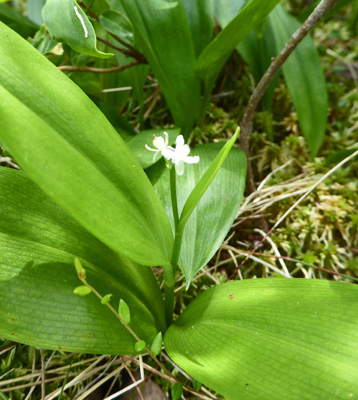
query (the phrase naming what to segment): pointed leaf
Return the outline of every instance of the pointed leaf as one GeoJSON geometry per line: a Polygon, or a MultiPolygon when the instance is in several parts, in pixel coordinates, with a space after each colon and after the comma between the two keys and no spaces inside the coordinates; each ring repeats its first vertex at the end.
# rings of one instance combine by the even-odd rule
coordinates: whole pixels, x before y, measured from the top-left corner
{"type": "MultiPolygon", "coordinates": [[[[328,109],[328,97],[324,75],[320,58],[312,38],[307,35],[287,60],[283,66],[283,71],[288,88],[298,115],[301,128],[309,146],[312,157],[315,157],[323,142],[326,129],[328,109]]],[[[300,26],[300,23],[293,17],[287,13],[283,7],[279,5],[270,15],[268,20],[276,42],[277,52],[281,50],[292,35],[300,26]]]]}
{"type": "Polygon", "coordinates": [[[176,7],[171,8],[159,9],[149,1],[133,0],[115,0],[114,4],[119,12],[121,3],[134,28],[135,40],[147,59],[162,90],[174,119],[176,125],[180,127],[186,132],[192,128],[199,105],[200,97],[200,91],[199,80],[194,71],[195,54],[189,26],[183,5],[179,1],[176,7]]]}
{"type": "Polygon", "coordinates": [[[133,263],[119,256],[91,235],[63,210],[45,195],[24,173],[6,168],[0,168],[0,336],[23,343],[45,348],[80,352],[110,354],[135,354],[134,347],[135,340],[105,305],[93,294],[83,297],[76,296],[72,291],[81,284],[74,266],[74,259],[78,258],[86,271],[88,282],[103,295],[110,292],[113,294],[113,305],[123,298],[132,310],[131,328],[141,337],[151,342],[159,330],[165,330],[164,309],[162,297],[156,280],[151,270],[133,263]]]}
{"type": "Polygon", "coordinates": [[[161,265],[167,263],[170,257],[173,240],[169,221],[146,175],[128,148],[104,116],[77,86],[29,44],[0,22],[0,122],[1,126],[0,139],[22,167],[39,186],[69,212],[87,229],[114,250],[143,265],[161,265]]]}
{"type": "Polygon", "coordinates": [[[155,337],[153,341],[150,349],[153,354],[157,356],[159,354],[160,354],[162,346],[163,337],[161,332],[159,332],[156,337],[155,337]]]}
{"type": "Polygon", "coordinates": [[[187,16],[191,32],[192,39],[194,44],[196,59],[202,51],[210,42],[212,38],[213,34],[213,0],[208,0],[204,1],[200,0],[182,0],[183,5],[185,9],[187,16]]]}
{"type": "MultiPolygon", "coordinates": [[[[230,152],[215,178],[199,202],[188,221],[183,234],[179,265],[184,274],[188,285],[196,274],[213,256],[224,240],[234,220],[240,205],[245,185],[246,169],[246,159],[244,153],[234,147],[230,152]]],[[[210,166],[221,148],[220,144],[207,144],[193,149],[191,154],[200,156],[200,161],[197,165],[187,166],[184,175],[177,178],[177,189],[179,213],[183,208],[185,203],[193,189],[210,166]]],[[[170,185],[169,172],[164,166],[164,171],[159,165],[149,171],[150,177],[174,228],[173,214],[169,189],[170,185]]]]}
{"type": "Polygon", "coordinates": [[[53,38],[57,41],[66,43],[79,53],[101,58],[113,57],[113,53],[104,53],[97,50],[96,43],[96,35],[93,27],[88,18],[79,5],[73,0],[47,0],[42,12],[42,16],[46,26],[53,38]]]}
{"type": "Polygon", "coordinates": [[[358,289],[357,285],[317,280],[289,279],[254,279],[227,283],[208,290],[195,299],[168,330],[165,336],[165,347],[171,359],[196,379],[231,400],[262,399],[326,399],[339,400],[352,397],[358,390],[358,352],[356,344],[358,339],[358,289]]]}
{"type": "Polygon", "coordinates": [[[202,52],[196,62],[195,68],[204,82],[206,95],[207,97],[210,93],[211,89],[220,71],[230,55],[242,39],[264,19],[279,2],[281,0],[252,0],[243,7],[238,14],[202,52]]]}

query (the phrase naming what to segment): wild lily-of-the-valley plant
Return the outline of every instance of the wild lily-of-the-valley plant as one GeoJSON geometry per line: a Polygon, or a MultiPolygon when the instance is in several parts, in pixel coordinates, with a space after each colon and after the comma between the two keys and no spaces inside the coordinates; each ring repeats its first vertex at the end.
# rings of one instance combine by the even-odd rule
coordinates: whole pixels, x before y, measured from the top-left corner
{"type": "Polygon", "coordinates": [[[177,266],[184,275],[188,285],[214,254],[227,234],[238,210],[244,189],[246,161],[243,153],[234,147],[239,131],[223,146],[216,144],[198,146],[190,153],[177,129],[145,132],[124,141],[104,116],[79,88],[35,49],[5,25],[0,23],[0,140],[23,170],[0,169],[0,336],[43,348],[102,354],[135,354],[149,352],[155,357],[161,347],[163,334],[165,351],[182,368],[194,378],[229,399],[346,399],[358,396],[358,353],[357,349],[358,291],[356,286],[336,282],[294,279],[260,279],[229,282],[202,292],[173,323],[174,288],[177,266]],[[162,266],[164,273],[164,298],[152,270],[151,266],[162,266]],[[168,170],[162,157],[175,166],[168,170]],[[155,161],[145,144],[155,151],[155,161]],[[78,277],[85,287],[78,288],[78,277]]]}

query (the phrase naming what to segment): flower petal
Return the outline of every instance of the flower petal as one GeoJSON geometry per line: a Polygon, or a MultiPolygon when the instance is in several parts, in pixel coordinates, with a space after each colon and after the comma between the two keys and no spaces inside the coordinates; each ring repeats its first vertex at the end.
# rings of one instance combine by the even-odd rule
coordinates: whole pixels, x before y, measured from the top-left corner
{"type": "Polygon", "coordinates": [[[200,157],[198,156],[187,156],[183,158],[183,160],[185,163],[194,164],[199,162],[200,161],[200,157]]]}
{"type": "Polygon", "coordinates": [[[177,174],[180,176],[184,174],[184,170],[185,166],[184,162],[182,160],[178,160],[175,164],[175,169],[177,174]]]}
{"type": "Polygon", "coordinates": [[[176,139],[176,149],[178,149],[179,150],[182,146],[183,148],[185,141],[184,143],[184,139],[183,135],[179,135],[176,139]]]}
{"type": "Polygon", "coordinates": [[[169,147],[167,147],[161,150],[161,154],[168,160],[173,159],[173,161],[176,157],[175,156],[175,150],[169,147]]]}

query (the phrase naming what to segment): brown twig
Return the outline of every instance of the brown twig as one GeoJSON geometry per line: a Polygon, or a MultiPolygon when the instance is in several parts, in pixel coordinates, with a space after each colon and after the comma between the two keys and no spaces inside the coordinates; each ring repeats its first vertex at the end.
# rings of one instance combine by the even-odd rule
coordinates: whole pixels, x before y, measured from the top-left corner
{"type": "Polygon", "coordinates": [[[240,147],[246,154],[248,162],[247,177],[247,187],[250,194],[256,190],[252,171],[252,167],[249,158],[249,140],[252,130],[254,115],[257,106],[269,85],[279,70],[287,59],[298,45],[314,27],[336,4],[339,0],[322,0],[307,19],[292,36],[283,49],[276,58],[273,58],[271,64],[255,89],[250,98],[243,117],[240,124],[241,129],[240,140],[240,147]]]}
{"type": "MultiPolygon", "coordinates": [[[[98,37],[97,36],[97,40],[101,42],[123,54],[127,57],[135,58],[138,61],[143,64],[147,64],[148,63],[144,55],[135,49],[129,49],[127,50],[119,47],[102,38],[98,37]]],[[[112,35],[110,36],[114,37],[117,35],[112,35]]]]}
{"type": "MultiPolygon", "coordinates": [[[[143,54],[136,49],[128,43],[123,40],[116,35],[109,32],[108,32],[114,39],[124,46],[130,50],[119,49],[121,48],[116,47],[103,39],[97,37],[97,41],[98,40],[119,51],[126,55],[126,56],[131,57],[136,59],[142,63],[147,63],[147,62],[143,54]]],[[[98,22],[100,21],[98,16],[94,11],[90,9],[89,14],[98,22]]],[[[87,9],[87,6],[82,0],[79,4],[85,9],[87,9]]]]}
{"type": "Polygon", "coordinates": [[[117,66],[113,68],[103,68],[83,67],[79,67],[67,65],[63,66],[59,66],[58,69],[62,71],[81,72],[103,73],[112,73],[121,71],[142,63],[137,60],[134,61],[125,65],[117,66]]]}

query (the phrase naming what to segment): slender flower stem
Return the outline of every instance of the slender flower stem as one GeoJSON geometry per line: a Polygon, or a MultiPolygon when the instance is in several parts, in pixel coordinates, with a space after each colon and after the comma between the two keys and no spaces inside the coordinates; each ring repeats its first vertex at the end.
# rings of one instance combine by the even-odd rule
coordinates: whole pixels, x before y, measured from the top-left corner
{"type": "Polygon", "coordinates": [[[173,213],[174,220],[175,232],[177,231],[179,222],[178,204],[177,200],[176,179],[176,172],[174,167],[170,168],[170,184],[171,198],[173,213]]]}
{"type": "Polygon", "coordinates": [[[178,235],[179,219],[178,204],[177,200],[176,179],[176,170],[172,167],[170,170],[170,185],[171,197],[174,221],[175,231],[175,238],[173,247],[173,251],[171,259],[171,264],[164,267],[164,275],[165,283],[164,287],[165,295],[166,320],[168,325],[172,323],[174,304],[174,295],[175,275],[178,264],[179,257],[182,239],[182,234],[178,235]]]}

